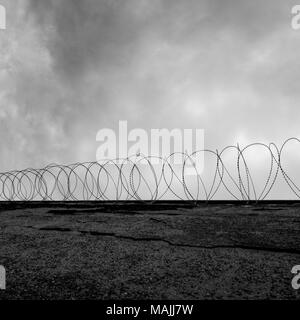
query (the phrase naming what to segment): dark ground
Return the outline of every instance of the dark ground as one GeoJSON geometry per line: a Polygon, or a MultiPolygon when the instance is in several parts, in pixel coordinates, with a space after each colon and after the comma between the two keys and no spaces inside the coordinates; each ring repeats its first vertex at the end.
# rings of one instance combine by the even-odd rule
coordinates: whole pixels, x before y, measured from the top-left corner
{"type": "Polygon", "coordinates": [[[300,202],[261,203],[254,205],[215,202],[208,204],[202,203],[196,207],[186,202],[160,202],[155,204],[127,202],[117,204],[113,202],[16,202],[12,203],[0,202],[0,262],[7,270],[7,289],[0,291],[0,298],[5,299],[201,299],[295,299],[300,298],[300,293],[291,287],[292,274],[291,270],[294,265],[300,264],[300,202]]]}

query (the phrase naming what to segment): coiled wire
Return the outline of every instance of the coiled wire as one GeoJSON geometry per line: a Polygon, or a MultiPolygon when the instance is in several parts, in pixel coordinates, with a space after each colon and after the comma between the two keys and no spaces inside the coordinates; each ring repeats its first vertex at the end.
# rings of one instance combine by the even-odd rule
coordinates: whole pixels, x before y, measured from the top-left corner
{"type": "Polygon", "coordinates": [[[194,200],[192,201],[217,199],[221,195],[227,199],[244,200],[265,200],[269,195],[281,175],[294,196],[300,199],[300,189],[284,167],[283,155],[287,145],[293,142],[300,142],[299,138],[289,138],[279,148],[276,144],[252,143],[242,148],[238,145],[227,146],[220,151],[216,151],[205,149],[196,151],[191,154],[181,153],[173,153],[166,157],[160,157],[137,155],[122,159],[77,163],[66,165],[52,163],[40,169],[29,168],[22,170],[16,170],[0,173],[0,199],[7,201],[24,201],[43,200],[47,201],[60,200],[124,200],[155,201],[167,199],[194,200]],[[268,156],[267,169],[264,169],[265,179],[259,178],[259,189],[256,185],[249,159],[252,160],[263,153],[268,156]],[[205,160],[204,170],[199,172],[197,162],[209,157],[210,161],[205,160]],[[181,164],[174,164],[173,160],[175,156],[182,158],[181,164]],[[256,150],[254,158],[249,156],[249,152],[256,150]],[[153,160],[157,160],[157,164],[153,164],[153,160]],[[187,169],[194,171],[192,175],[187,169]],[[205,176],[211,176],[208,181],[205,176]]]}

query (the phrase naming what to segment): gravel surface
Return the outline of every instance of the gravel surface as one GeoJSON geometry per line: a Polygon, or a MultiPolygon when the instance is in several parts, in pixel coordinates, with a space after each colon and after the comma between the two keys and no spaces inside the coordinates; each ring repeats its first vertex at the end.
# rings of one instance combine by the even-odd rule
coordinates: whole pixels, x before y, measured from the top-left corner
{"type": "Polygon", "coordinates": [[[265,203],[253,205],[226,203],[217,203],[193,205],[189,203],[164,202],[155,204],[146,204],[130,202],[113,203],[87,202],[55,202],[19,203],[0,203],[0,264],[6,268],[7,289],[0,291],[0,299],[295,299],[300,298],[300,293],[292,288],[291,281],[293,277],[291,270],[294,265],[300,264],[300,203],[265,203]]]}

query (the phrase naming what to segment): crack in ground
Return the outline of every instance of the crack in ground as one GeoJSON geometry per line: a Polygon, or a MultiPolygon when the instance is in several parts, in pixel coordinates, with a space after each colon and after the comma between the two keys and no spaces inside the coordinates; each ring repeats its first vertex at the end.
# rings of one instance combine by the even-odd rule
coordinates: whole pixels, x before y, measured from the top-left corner
{"type": "MultiPolygon", "coordinates": [[[[106,213],[111,214],[132,215],[149,215],[154,213],[150,212],[149,212],[145,210],[143,211],[139,211],[137,210],[133,211],[121,209],[116,209],[114,210],[102,208],[90,209],[71,209],[67,208],[69,209],[52,209],[47,211],[47,213],[55,215],[69,216],[68,215],[72,216],[77,215],[81,215],[86,213],[93,214],[97,214],[102,213],[100,214],[106,213]]],[[[174,216],[182,215],[180,213],[172,212],[162,212],[161,215],[174,216]]]]}
{"type": "Polygon", "coordinates": [[[188,248],[209,249],[235,249],[256,251],[260,251],[277,253],[296,254],[300,254],[300,250],[294,249],[281,248],[267,247],[263,247],[244,245],[212,245],[208,246],[202,245],[196,245],[180,243],[175,243],[169,240],[158,237],[136,237],[117,234],[113,232],[85,231],[87,230],[74,230],[69,228],[59,227],[45,227],[37,228],[33,226],[27,226],[27,228],[44,231],[74,232],[78,232],[82,234],[94,236],[106,236],[113,237],[119,239],[130,240],[134,241],[155,242],[163,242],[171,246],[178,247],[188,248]]]}

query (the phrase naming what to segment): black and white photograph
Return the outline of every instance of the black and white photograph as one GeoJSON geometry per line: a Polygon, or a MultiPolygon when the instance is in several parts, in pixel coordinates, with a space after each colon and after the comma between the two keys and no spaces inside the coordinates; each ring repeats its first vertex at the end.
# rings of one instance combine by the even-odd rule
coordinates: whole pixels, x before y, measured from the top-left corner
{"type": "Polygon", "coordinates": [[[98,315],[108,319],[136,318],[159,319],[164,316],[187,319],[199,312],[200,303],[222,301],[298,301],[300,297],[300,1],[292,0],[0,0],[0,300],[52,301],[75,300],[93,301],[99,305],[98,315]]]}

